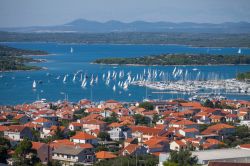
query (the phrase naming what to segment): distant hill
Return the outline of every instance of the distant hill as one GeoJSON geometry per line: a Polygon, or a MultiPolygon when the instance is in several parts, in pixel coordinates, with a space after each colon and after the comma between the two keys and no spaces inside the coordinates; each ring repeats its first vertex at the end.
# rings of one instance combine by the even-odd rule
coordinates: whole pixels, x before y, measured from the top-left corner
{"type": "Polygon", "coordinates": [[[128,23],[113,20],[111,21],[103,22],[91,21],[83,19],[78,19],[71,22],[67,23],[63,25],[53,26],[36,26],[32,27],[12,28],[0,28],[0,31],[19,32],[30,33],[34,32],[41,33],[69,32],[82,33],[98,33],[121,32],[173,32],[194,33],[250,33],[250,23],[246,22],[228,22],[219,24],[205,23],[199,23],[185,22],[181,23],[165,22],[156,22],[136,21],[128,23]]]}

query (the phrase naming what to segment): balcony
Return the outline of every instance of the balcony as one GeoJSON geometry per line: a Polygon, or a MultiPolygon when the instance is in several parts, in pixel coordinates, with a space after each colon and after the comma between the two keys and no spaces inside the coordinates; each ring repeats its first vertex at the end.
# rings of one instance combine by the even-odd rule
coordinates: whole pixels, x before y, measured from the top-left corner
{"type": "Polygon", "coordinates": [[[71,162],[78,162],[78,159],[71,158],[67,158],[60,156],[52,156],[52,159],[57,160],[71,162]]]}

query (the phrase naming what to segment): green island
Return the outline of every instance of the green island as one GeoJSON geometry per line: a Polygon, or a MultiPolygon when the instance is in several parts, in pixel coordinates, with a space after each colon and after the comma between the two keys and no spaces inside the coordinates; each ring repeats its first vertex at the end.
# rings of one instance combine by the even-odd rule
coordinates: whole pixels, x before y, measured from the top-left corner
{"type": "Polygon", "coordinates": [[[163,65],[161,66],[170,65],[224,65],[233,65],[246,64],[250,64],[250,56],[222,55],[218,55],[198,54],[161,54],[163,55],[148,56],[132,58],[108,58],[98,59],[93,62],[94,63],[98,64],[123,65],[163,65]]]}
{"type": "Polygon", "coordinates": [[[239,73],[237,76],[237,80],[241,81],[250,80],[250,71],[243,73],[239,73]]]}
{"type": "Polygon", "coordinates": [[[49,42],[72,43],[97,44],[169,44],[190,45],[196,47],[250,47],[250,34],[246,33],[240,34],[216,33],[183,33],[151,32],[123,32],[101,33],[26,33],[4,32],[0,32],[0,42],[49,42]]]}
{"type": "Polygon", "coordinates": [[[19,49],[11,47],[0,45],[0,71],[7,71],[26,70],[38,70],[43,68],[36,66],[25,65],[28,63],[33,62],[40,62],[43,60],[37,60],[29,57],[25,57],[22,55],[47,55],[48,53],[43,51],[35,50],[29,50],[19,49]]]}

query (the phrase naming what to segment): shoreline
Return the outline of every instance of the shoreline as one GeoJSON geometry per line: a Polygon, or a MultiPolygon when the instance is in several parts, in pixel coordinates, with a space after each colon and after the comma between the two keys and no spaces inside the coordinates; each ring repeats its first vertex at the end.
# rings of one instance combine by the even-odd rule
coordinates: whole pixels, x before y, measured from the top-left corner
{"type": "Polygon", "coordinates": [[[40,69],[36,69],[24,70],[10,70],[0,71],[0,73],[4,73],[15,72],[30,71],[35,71],[48,70],[48,68],[44,67],[40,67],[40,69]]]}
{"type": "MultiPolygon", "coordinates": [[[[51,42],[35,41],[31,42],[23,41],[3,41],[5,42],[0,42],[0,44],[3,43],[7,43],[5,44],[12,43],[38,43],[44,44],[48,43],[57,44],[66,45],[64,44],[77,45],[110,45],[155,45],[170,46],[174,45],[179,46],[185,46],[195,48],[216,48],[214,49],[223,48],[241,48],[250,49],[250,45],[249,47],[245,46],[198,46],[190,44],[179,44],[171,43],[173,44],[155,43],[111,43],[113,42],[107,43],[101,43],[103,42],[97,43],[99,42],[94,43],[76,42],[51,42]]],[[[47,56],[46,54],[45,56],[47,56]]]]}
{"type": "Polygon", "coordinates": [[[241,66],[245,66],[250,65],[250,64],[236,64],[238,65],[234,64],[214,64],[198,65],[195,64],[191,65],[154,65],[138,64],[113,64],[97,63],[92,62],[89,64],[101,65],[116,66],[237,66],[237,65],[241,66]]]}

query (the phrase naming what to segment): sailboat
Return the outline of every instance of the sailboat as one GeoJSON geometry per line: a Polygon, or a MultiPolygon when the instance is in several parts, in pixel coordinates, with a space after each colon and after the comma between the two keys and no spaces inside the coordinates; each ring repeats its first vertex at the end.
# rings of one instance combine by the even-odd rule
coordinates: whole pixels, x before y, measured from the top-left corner
{"type": "Polygon", "coordinates": [[[71,46],[70,53],[73,53],[74,51],[72,47],[71,46]]]}
{"type": "Polygon", "coordinates": [[[113,89],[114,93],[116,90],[116,86],[114,84],[113,89]]]}
{"type": "Polygon", "coordinates": [[[67,80],[67,75],[65,75],[63,81],[65,84],[67,80]]]}
{"type": "Polygon", "coordinates": [[[76,79],[76,74],[74,74],[73,81],[74,83],[76,79]]]}
{"type": "Polygon", "coordinates": [[[95,81],[95,83],[98,83],[98,76],[96,76],[95,81]]]}
{"type": "Polygon", "coordinates": [[[94,80],[93,75],[92,75],[90,83],[91,86],[93,86],[94,80]]]}
{"type": "Polygon", "coordinates": [[[36,89],[36,81],[34,79],[32,86],[33,89],[36,89]]]}
{"type": "Polygon", "coordinates": [[[81,87],[84,88],[86,87],[87,83],[86,78],[84,78],[84,80],[82,82],[81,87]]]}
{"type": "Polygon", "coordinates": [[[241,48],[239,48],[238,53],[239,54],[241,54],[241,48]]]}

